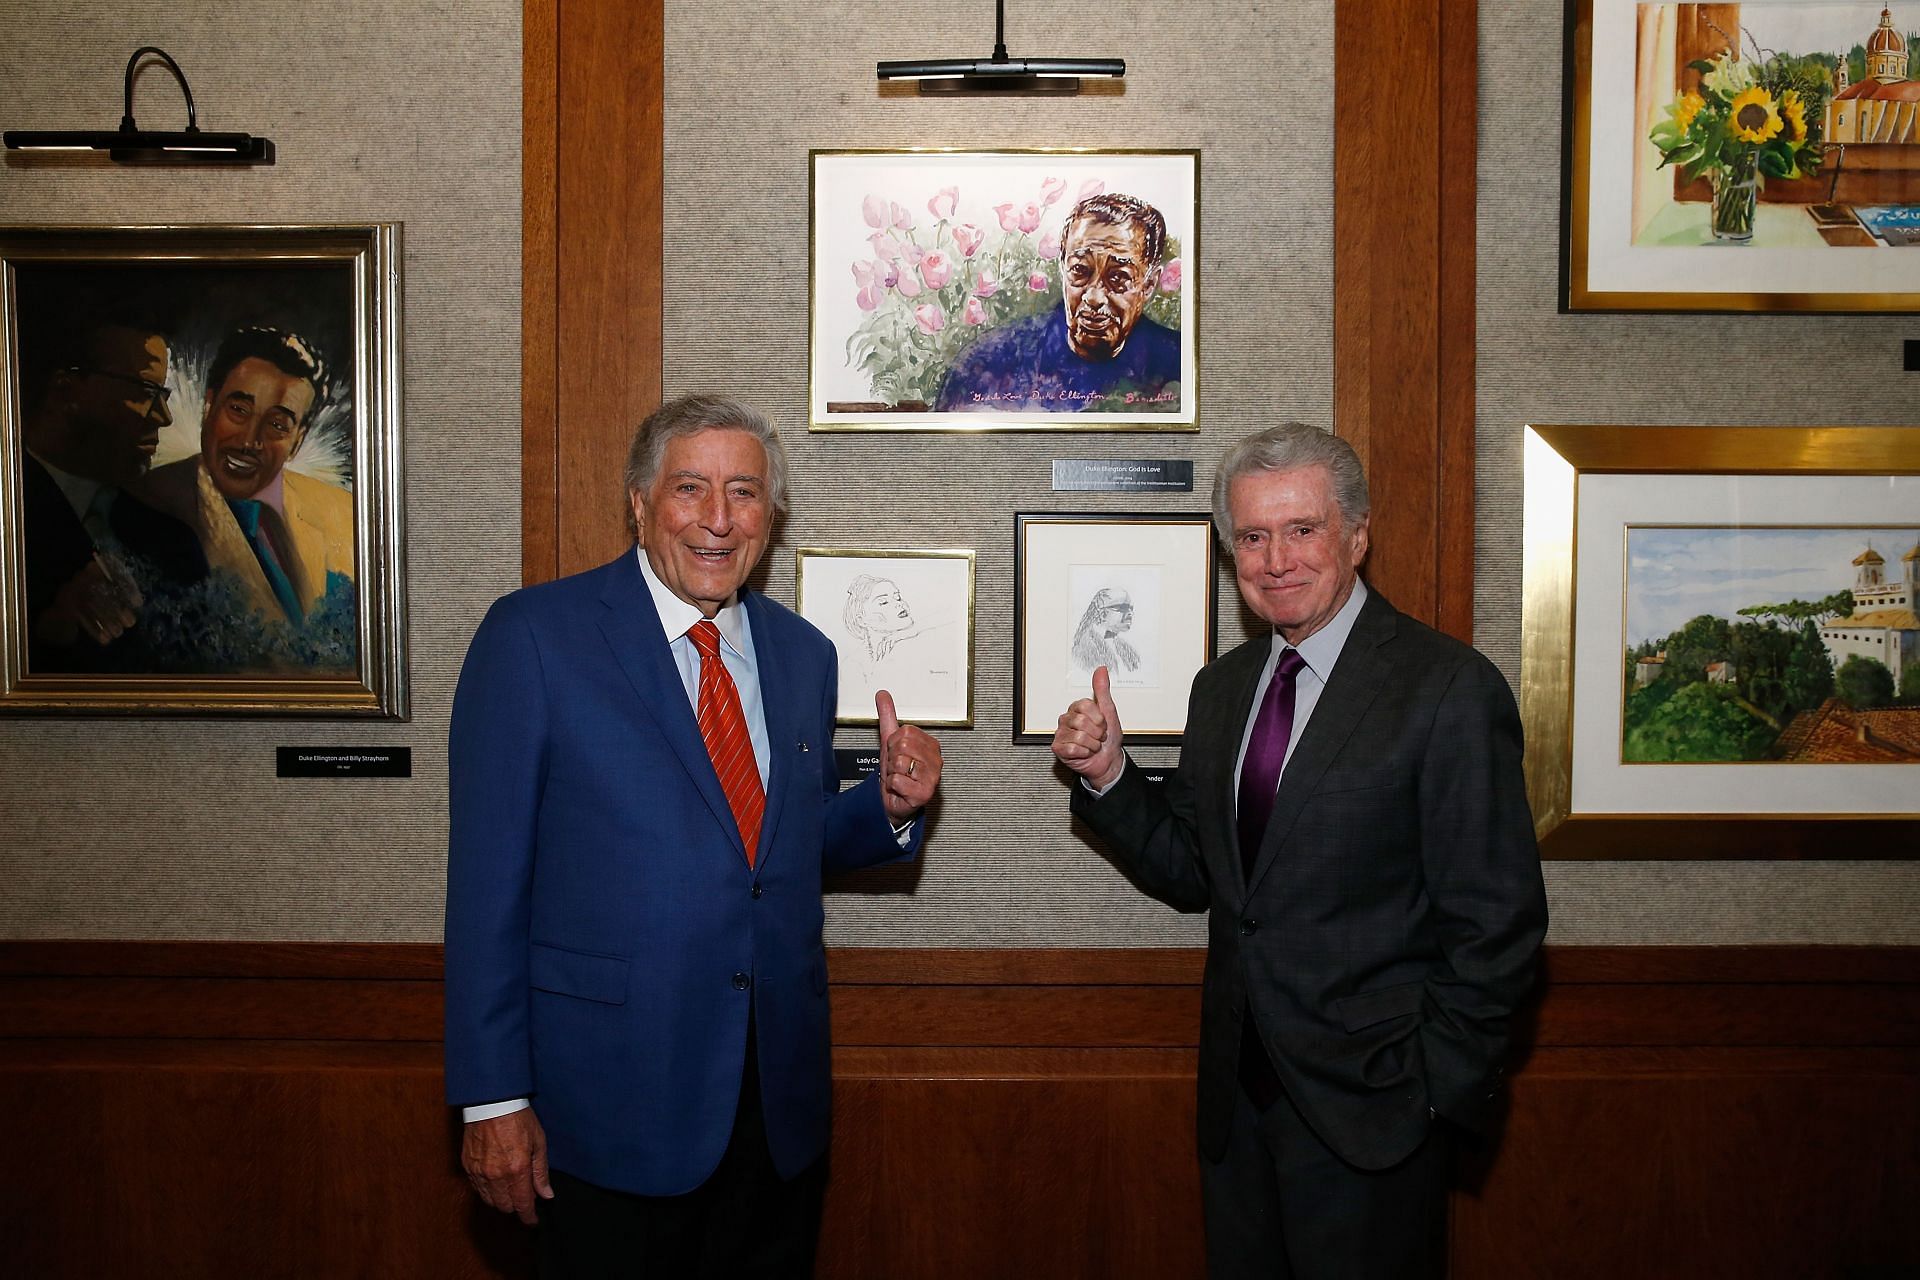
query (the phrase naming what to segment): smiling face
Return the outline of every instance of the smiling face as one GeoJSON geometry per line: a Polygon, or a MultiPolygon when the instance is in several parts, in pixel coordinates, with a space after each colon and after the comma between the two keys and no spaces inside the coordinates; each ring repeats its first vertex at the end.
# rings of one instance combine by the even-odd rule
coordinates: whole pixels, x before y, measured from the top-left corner
{"type": "Polygon", "coordinates": [[[94,334],[87,344],[88,367],[60,374],[60,387],[67,400],[61,437],[48,450],[51,462],[77,475],[110,484],[126,484],[149,469],[161,429],[173,422],[166,400],[168,349],[164,337],[132,329],[111,326],[94,334]]]}
{"type": "Polygon", "coordinates": [[[316,393],[313,384],[302,375],[286,373],[268,361],[251,356],[236,363],[217,389],[208,391],[202,430],[202,460],[213,486],[229,499],[250,499],[266,488],[278,475],[303,440],[316,393]]]}
{"type": "Polygon", "coordinates": [[[1066,314],[1069,346],[1077,355],[1090,360],[1110,359],[1120,353],[1152,292],[1156,273],[1146,256],[1146,232],[1130,221],[1111,225],[1083,216],[1069,227],[1063,244],[1062,265],[1063,303],[1066,314]]]}
{"type": "Polygon", "coordinates": [[[861,620],[871,633],[886,634],[903,630],[912,625],[912,615],[897,586],[889,580],[879,580],[861,608],[861,620]]]}
{"type": "Polygon", "coordinates": [[[766,451],[758,439],[744,431],[714,427],[669,440],[649,491],[629,493],[636,523],[651,569],[673,594],[711,618],[739,589],[766,550],[772,519],[766,451]]]}
{"type": "Polygon", "coordinates": [[[1295,645],[1325,626],[1348,600],[1368,546],[1369,520],[1365,515],[1348,527],[1337,504],[1332,476],[1326,466],[1313,465],[1285,472],[1255,471],[1236,477],[1227,490],[1236,580],[1247,605],[1295,645]]]}

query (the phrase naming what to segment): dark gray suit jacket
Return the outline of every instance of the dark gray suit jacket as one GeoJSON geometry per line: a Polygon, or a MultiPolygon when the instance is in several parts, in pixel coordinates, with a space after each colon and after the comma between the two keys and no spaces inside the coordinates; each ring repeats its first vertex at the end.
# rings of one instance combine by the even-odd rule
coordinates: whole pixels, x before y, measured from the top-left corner
{"type": "Polygon", "coordinates": [[[1358,1168],[1385,1169],[1411,1153],[1426,1135],[1430,1110],[1471,1129],[1484,1129],[1495,1116],[1510,1015],[1529,990],[1546,919],[1544,888],[1521,769],[1521,728],[1511,692],[1498,670],[1478,652],[1401,614],[1375,592],[1369,596],[1286,768],[1251,880],[1244,874],[1235,828],[1236,756],[1271,640],[1261,636],[1208,665],[1194,680],[1178,773],[1157,785],[1132,763],[1104,798],[1074,785],[1071,804],[1144,891],[1182,910],[1211,909],[1199,1065],[1198,1129],[1201,1152],[1217,1160],[1227,1143],[1243,1016],[1248,1009],[1288,1095],[1327,1145],[1358,1168]]]}

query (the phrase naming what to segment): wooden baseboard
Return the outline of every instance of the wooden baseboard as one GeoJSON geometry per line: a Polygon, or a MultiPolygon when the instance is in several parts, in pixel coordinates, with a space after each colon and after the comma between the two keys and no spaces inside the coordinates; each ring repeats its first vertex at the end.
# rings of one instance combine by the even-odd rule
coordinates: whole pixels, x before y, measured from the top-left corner
{"type": "MultiPolygon", "coordinates": [[[[21,1102],[15,1140],[36,1155],[0,1174],[0,1237],[10,1241],[10,1273],[45,1277],[152,1274],[504,1276],[526,1274],[526,1240],[515,1225],[478,1209],[457,1170],[458,1125],[440,1103],[440,948],[379,945],[0,941],[0,1092],[21,1102]]],[[[1528,1018],[1506,1135],[1494,1158],[1471,1163],[1453,1203],[1453,1276],[1837,1276],[1920,1262],[1920,1154],[1920,948],[1548,948],[1544,995],[1528,1018]]],[[[837,1114],[822,1277],[1199,1276],[1202,1244],[1192,1126],[1201,953],[1188,950],[1025,951],[844,949],[832,954],[837,1114]]]]}

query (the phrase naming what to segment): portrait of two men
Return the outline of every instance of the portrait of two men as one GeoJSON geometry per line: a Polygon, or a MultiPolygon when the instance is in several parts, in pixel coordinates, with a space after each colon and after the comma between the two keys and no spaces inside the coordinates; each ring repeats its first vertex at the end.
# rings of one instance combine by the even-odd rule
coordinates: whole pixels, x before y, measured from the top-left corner
{"type": "Polygon", "coordinates": [[[6,517],[17,531],[24,614],[18,618],[27,675],[325,676],[353,672],[357,663],[351,282],[346,275],[293,267],[64,264],[18,263],[12,300],[17,344],[9,447],[18,479],[6,517]]]}

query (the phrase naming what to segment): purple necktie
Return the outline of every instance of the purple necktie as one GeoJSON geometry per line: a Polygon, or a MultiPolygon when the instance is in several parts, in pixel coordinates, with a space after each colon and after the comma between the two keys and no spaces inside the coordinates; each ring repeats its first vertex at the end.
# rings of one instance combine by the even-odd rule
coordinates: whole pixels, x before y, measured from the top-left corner
{"type": "Polygon", "coordinates": [[[1306,664],[1297,649],[1286,648],[1281,655],[1255,721],[1242,766],[1238,796],[1238,828],[1244,872],[1250,877],[1274,804],[1277,787],[1292,731],[1295,705],[1296,675],[1306,664]]]}

